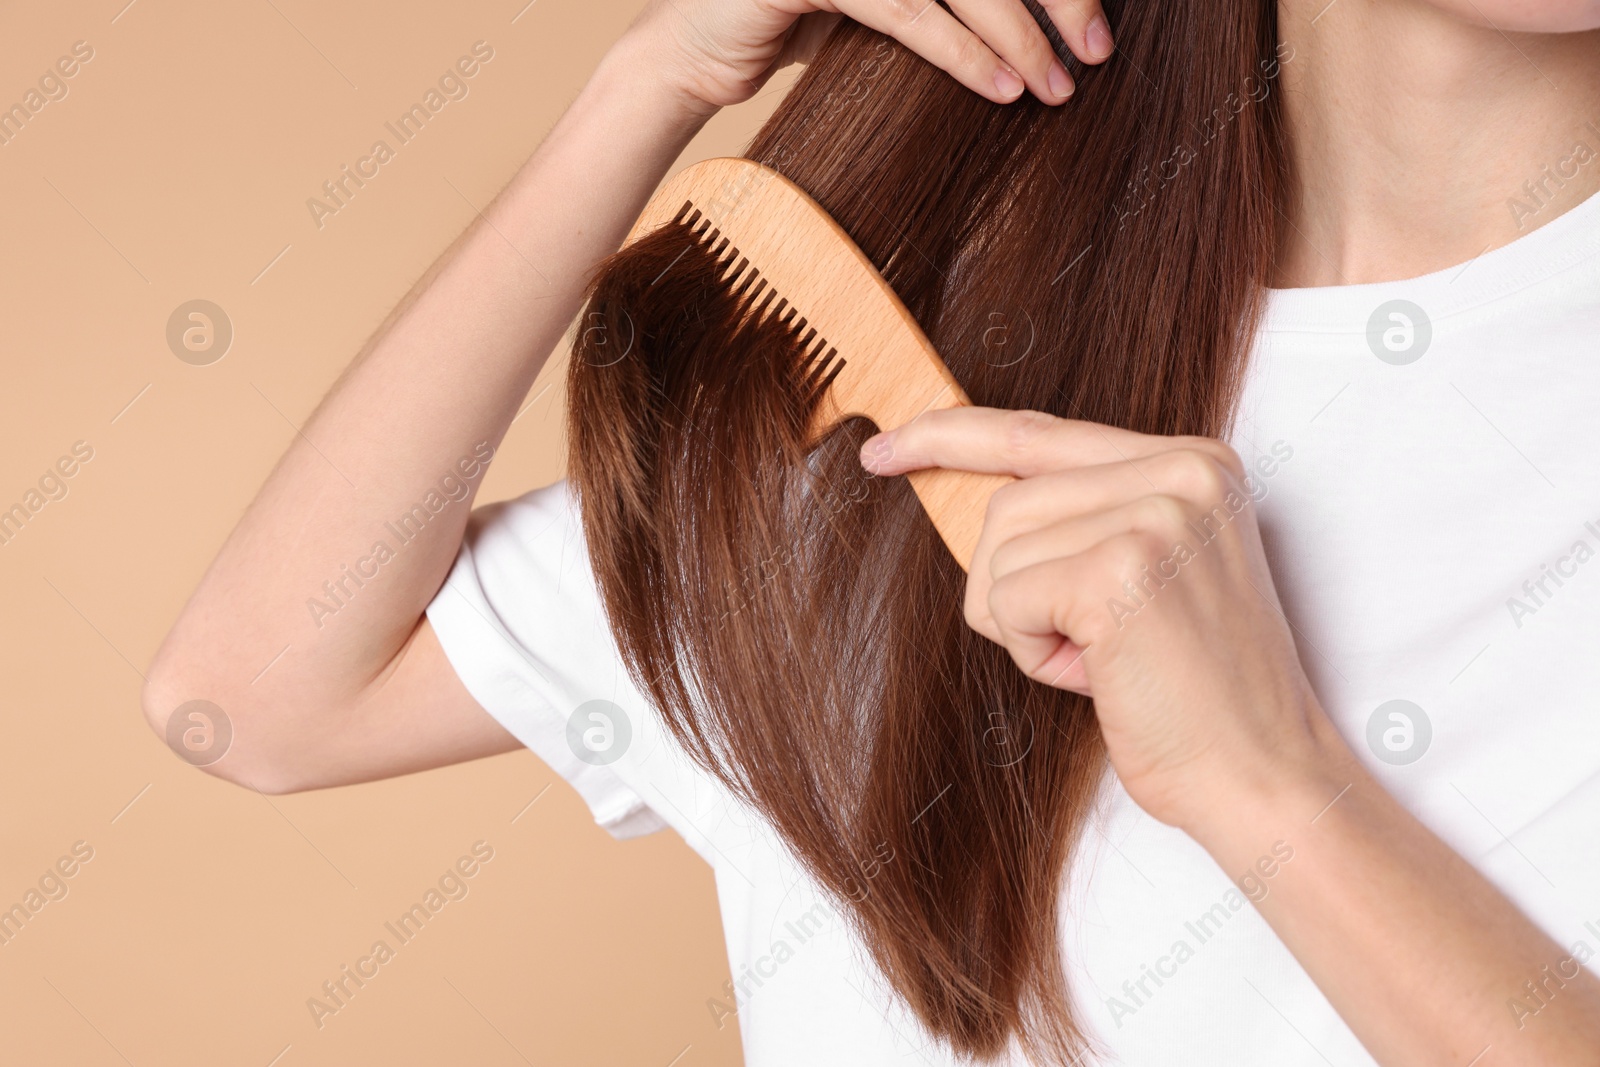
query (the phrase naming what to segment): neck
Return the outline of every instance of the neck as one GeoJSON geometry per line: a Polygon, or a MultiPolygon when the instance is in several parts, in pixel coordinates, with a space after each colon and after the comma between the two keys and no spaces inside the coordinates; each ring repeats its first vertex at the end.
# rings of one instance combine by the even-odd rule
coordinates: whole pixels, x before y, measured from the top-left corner
{"type": "Polygon", "coordinates": [[[1600,189],[1600,31],[1568,34],[1514,33],[1469,23],[1422,0],[1391,0],[1380,5],[1354,0],[1279,0],[1280,39],[1292,52],[1282,68],[1281,81],[1295,180],[1277,256],[1274,287],[1358,284],[1407,278],[1462,265],[1547,223],[1600,189]]]}

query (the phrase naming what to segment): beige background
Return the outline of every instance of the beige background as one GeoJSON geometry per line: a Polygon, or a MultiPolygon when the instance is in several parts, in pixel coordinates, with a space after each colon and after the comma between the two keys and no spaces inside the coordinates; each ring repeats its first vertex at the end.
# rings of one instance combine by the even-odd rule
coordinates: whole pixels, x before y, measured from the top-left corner
{"type": "MultiPolygon", "coordinates": [[[[0,43],[0,107],[19,100],[75,41],[88,41],[95,55],[0,153],[0,335],[8,374],[0,401],[0,510],[18,502],[75,442],[87,441],[95,455],[0,553],[5,731],[0,747],[0,909],[20,901],[79,840],[94,854],[0,952],[0,1063],[85,1065],[583,1064],[699,1067],[739,1062],[737,1027],[716,1028],[706,1007],[728,974],[709,870],[670,833],[620,845],[594,826],[575,794],[528,752],[372,785],[267,800],[186,767],[146,727],[137,704],[142,671],[213,553],[314,404],[392,305],[529,154],[642,3],[634,0],[489,0],[324,5],[306,0],[101,0],[5,7],[0,43]],[[496,51],[462,100],[452,102],[319,232],[305,204],[479,39],[496,51]],[[495,850],[469,887],[318,1030],[306,1004],[479,839],[495,850]],[[221,304],[235,325],[231,351],[210,367],[182,363],[165,344],[168,315],[194,297],[221,304]]],[[[560,475],[560,393],[553,363],[506,441],[480,499],[512,496],[560,475]]],[[[777,88],[716,120],[682,161],[737,151],[778,99],[777,88]]]]}

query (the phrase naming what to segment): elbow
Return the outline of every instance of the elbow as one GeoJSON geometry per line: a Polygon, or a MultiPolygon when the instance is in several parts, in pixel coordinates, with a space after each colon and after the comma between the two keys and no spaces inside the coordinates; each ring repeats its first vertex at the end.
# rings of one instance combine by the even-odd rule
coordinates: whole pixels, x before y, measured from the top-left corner
{"type": "Polygon", "coordinates": [[[203,672],[184,670],[164,648],[149,670],[140,694],[143,715],[153,732],[179,760],[217,778],[270,796],[291,793],[313,787],[297,780],[292,768],[273,756],[257,723],[240,700],[232,700],[226,688],[209,684],[203,672]]]}

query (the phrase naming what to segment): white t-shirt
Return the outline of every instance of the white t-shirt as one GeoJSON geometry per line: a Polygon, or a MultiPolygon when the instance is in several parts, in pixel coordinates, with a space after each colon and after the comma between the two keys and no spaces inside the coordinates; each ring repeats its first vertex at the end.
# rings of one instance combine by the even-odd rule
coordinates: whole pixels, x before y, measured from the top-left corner
{"type": "MultiPolygon", "coordinates": [[[[1561,945],[1600,952],[1600,358],[1600,196],[1511,244],[1441,273],[1395,283],[1273,292],[1251,363],[1234,444],[1256,471],[1259,519],[1280,593],[1313,685],[1344,737],[1400,802],[1483,872],[1561,945]]],[[[749,1067],[956,1063],[889,994],[843,923],[763,822],[684,758],[622,667],[596,598],[579,522],[562,483],[477,512],[454,569],[427,612],[453,665],[478,702],[581,792],[599,822],[620,838],[672,827],[714,868],[736,992],[707,990],[710,1016],[738,1020],[749,1067]]],[[[1226,874],[1191,839],[1145,815],[1112,780],[1068,879],[1062,947],[1081,1016],[1111,1062],[1141,1067],[1353,1067],[1374,1062],[1226,874]]]]}

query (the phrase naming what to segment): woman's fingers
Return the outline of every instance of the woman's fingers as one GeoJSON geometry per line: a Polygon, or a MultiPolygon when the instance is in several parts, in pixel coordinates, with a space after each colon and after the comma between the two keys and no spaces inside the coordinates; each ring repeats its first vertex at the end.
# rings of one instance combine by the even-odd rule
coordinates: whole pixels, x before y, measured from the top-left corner
{"type": "MultiPolygon", "coordinates": [[[[968,88],[993,101],[1008,103],[1018,98],[1027,85],[1016,70],[1003,60],[976,34],[933,0],[847,0],[836,5],[840,11],[861,23],[893,37],[925,59],[944,70],[968,88]]],[[[1009,4],[1018,0],[1002,0],[1009,4]]]]}
{"type": "Polygon", "coordinates": [[[902,426],[890,429],[865,441],[861,451],[863,465],[874,474],[893,475],[931,466],[1026,477],[1071,467],[1104,464],[1141,457],[1171,446],[1172,439],[1146,436],[1093,423],[1057,418],[1040,412],[971,407],[928,411],[902,426]]]}
{"type": "Polygon", "coordinates": [[[1017,0],[952,0],[951,8],[961,21],[1022,76],[1029,90],[1041,101],[1052,104],[1063,102],[1073,94],[1075,84],[1065,67],[1057,57],[1044,32],[1027,9],[1017,0]]]}
{"type": "MultiPolygon", "coordinates": [[[[837,0],[826,6],[893,37],[979,94],[1001,103],[1014,101],[1027,89],[1045,103],[1060,104],[1074,92],[1073,80],[1056,56],[1040,26],[1020,0],[952,0],[950,12],[932,0],[837,0]]],[[[1098,0],[1045,0],[1044,5],[1072,52],[1085,63],[1103,62],[1113,51],[1108,25],[1098,0]]]]}
{"type": "Polygon", "coordinates": [[[1140,603],[1131,588],[1158,588],[1175,579],[1179,569],[1226,533],[1237,550],[1239,530],[1254,534],[1251,506],[1255,489],[1238,456],[1226,444],[1207,438],[1151,435],[1033,412],[964,407],[930,412],[864,443],[861,462],[871,471],[883,476],[934,467],[1017,477],[991,495],[969,572],[964,605],[965,620],[975,631],[1007,647],[1020,668],[1037,681],[1089,693],[1084,650],[1119,630],[1123,619],[1109,599],[1125,595],[1140,603]]]}
{"type": "Polygon", "coordinates": [[[1167,544],[1176,544],[1185,538],[1196,539],[1195,533],[1187,528],[1190,517],[1185,503],[1176,497],[1160,494],[1151,494],[1110,509],[1076,516],[1053,524],[1036,527],[1000,543],[989,556],[987,573],[994,582],[1046,560],[1081,554],[1104,541],[1125,533],[1149,534],[1167,544]]]}
{"type": "Polygon", "coordinates": [[[1241,484],[1234,472],[1206,453],[1183,447],[1141,458],[1026,477],[1003,486],[991,495],[985,513],[985,534],[980,540],[979,553],[1024,534],[1079,516],[1108,511],[1135,517],[1141,529],[1158,521],[1174,533],[1185,521],[1202,526],[1218,519],[1223,526],[1253,499],[1249,482],[1241,484]]]}
{"type": "Polygon", "coordinates": [[[1115,47],[1108,23],[1099,0],[1040,0],[1042,5],[1058,28],[1071,51],[1085,63],[1095,64],[1102,62],[1110,56],[1115,47]]]}
{"type": "MultiPolygon", "coordinates": [[[[1080,511],[1050,503],[1061,496],[1053,484],[1060,479],[1044,476],[1015,483],[1007,490],[1022,488],[1036,496],[1039,502],[1023,505],[1032,513],[1022,517],[1013,505],[991,511],[976,550],[964,600],[964,617],[971,628],[995,641],[1003,640],[991,608],[992,588],[1014,575],[1049,561],[1082,555],[1107,541],[1128,535],[1146,536],[1164,547],[1200,540],[1199,532],[1190,526],[1191,521],[1210,522],[1203,509],[1177,496],[1151,492],[1129,498],[1129,485],[1116,467],[1093,468],[1079,492],[1068,491],[1068,496],[1093,496],[1103,505],[1080,511]]],[[[1145,576],[1136,572],[1121,577],[1136,582],[1145,576]]]]}
{"type": "Polygon", "coordinates": [[[1195,453],[1190,463],[1196,468],[1208,462],[1240,478],[1244,472],[1238,457],[1223,443],[1207,438],[1148,435],[1095,423],[1059,418],[1035,411],[1007,411],[977,406],[928,411],[901,427],[874,436],[864,443],[860,455],[865,469],[882,476],[931,467],[1010,475],[1022,478],[1092,466],[1130,463],[1135,471],[1144,469],[1147,458],[1174,452],[1195,453]]]}
{"type": "Polygon", "coordinates": [[[1118,561],[1138,552],[1130,543],[1139,535],[1122,535],[1101,542],[1086,552],[1033,564],[996,581],[987,592],[988,607],[1000,643],[1004,644],[1020,670],[1038,682],[1088,693],[1088,677],[1082,658],[1086,647],[1069,637],[1083,628],[1081,613],[1094,598],[1092,592],[1074,596],[1072,591],[1100,586],[1100,577],[1118,561]]]}

